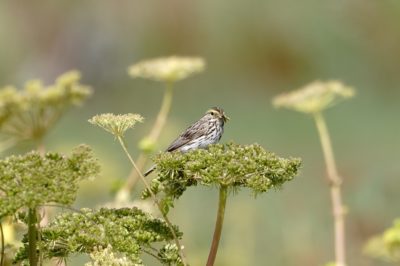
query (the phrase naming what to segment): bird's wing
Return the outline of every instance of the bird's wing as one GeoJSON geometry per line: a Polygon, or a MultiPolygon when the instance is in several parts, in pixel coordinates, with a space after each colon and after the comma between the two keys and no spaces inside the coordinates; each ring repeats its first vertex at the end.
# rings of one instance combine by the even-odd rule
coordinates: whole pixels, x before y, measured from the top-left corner
{"type": "Polygon", "coordinates": [[[190,142],[195,139],[199,138],[201,136],[206,134],[208,126],[207,123],[202,122],[204,121],[199,120],[199,121],[195,123],[186,129],[185,132],[180,135],[176,140],[174,140],[166,150],[167,152],[171,152],[177,150],[186,144],[190,142]]]}

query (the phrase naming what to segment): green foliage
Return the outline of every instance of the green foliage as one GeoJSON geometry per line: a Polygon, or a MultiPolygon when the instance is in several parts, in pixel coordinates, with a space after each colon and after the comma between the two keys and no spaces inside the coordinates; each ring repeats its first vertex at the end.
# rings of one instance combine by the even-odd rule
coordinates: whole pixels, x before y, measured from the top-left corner
{"type": "Polygon", "coordinates": [[[379,258],[388,261],[396,262],[400,262],[400,218],[394,221],[393,226],[385,231],[382,235],[374,237],[369,240],[365,248],[365,252],[372,257],[379,258]]]}
{"type": "Polygon", "coordinates": [[[78,187],[77,181],[95,176],[99,171],[99,166],[97,161],[93,156],[92,150],[87,145],[81,145],[74,149],[70,156],[66,157],[58,153],[48,153],[43,156],[34,151],[24,155],[8,157],[0,161],[0,218],[14,214],[20,209],[25,207],[30,208],[35,208],[36,206],[48,203],[55,203],[68,205],[74,201],[78,187]]]}
{"type": "Polygon", "coordinates": [[[109,113],[97,115],[90,119],[89,122],[94,125],[96,125],[102,128],[116,137],[124,137],[125,131],[129,129],[134,127],[137,122],[142,122],[143,118],[140,114],[132,114],[116,115],[109,113]]]}
{"type": "Polygon", "coordinates": [[[48,86],[44,86],[40,80],[34,80],[28,81],[23,89],[19,90],[11,86],[0,89],[0,133],[4,135],[8,140],[12,139],[14,144],[25,140],[34,140],[41,139],[50,127],[54,125],[65,111],[71,106],[80,104],[90,96],[92,92],[90,88],[79,83],[80,75],[77,71],[72,71],[64,74],[59,77],[53,85],[48,86]]]}
{"type": "MultiPolygon", "coordinates": [[[[157,166],[158,177],[154,179],[151,184],[152,191],[156,194],[163,192],[165,196],[162,201],[163,205],[163,211],[168,213],[169,207],[173,206],[173,200],[179,198],[183,193],[187,187],[199,184],[207,186],[226,186],[233,191],[243,187],[249,188],[255,195],[265,192],[273,188],[278,188],[284,183],[293,179],[300,167],[301,163],[300,159],[287,159],[278,157],[274,153],[266,151],[259,144],[245,145],[230,143],[225,145],[219,144],[209,146],[208,149],[201,149],[190,151],[186,153],[175,152],[169,153],[160,153],[153,159],[157,166]]],[[[146,189],[143,193],[144,198],[150,197],[149,192],[146,189]]]]}
{"type": "MultiPolygon", "coordinates": [[[[165,264],[180,264],[180,262],[177,249],[171,249],[168,243],[159,250],[152,246],[156,242],[171,241],[173,237],[167,225],[164,221],[155,218],[137,208],[107,209],[103,208],[97,211],[88,209],[82,209],[81,212],[71,213],[65,213],[60,215],[46,227],[42,229],[41,236],[41,250],[46,258],[65,258],[71,254],[82,253],[90,254],[100,260],[104,260],[113,259],[114,255],[107,257],[107,253],[117,253],[122,255],[121,260],[127,260],[135,265],[143,265],[140,256],[143,252],[150,254],[165,264]]],[[[27,259],[28,246],[26,236],[24,242],[24,247],[20,249],[16,257],[15,261],[22,261],[27,259]]],[[[182,235],[176,226],[174,229],[178,237],[182,235]]],[[[133,265],[131,264],[93,264],[96,265],[133,265]]]]}

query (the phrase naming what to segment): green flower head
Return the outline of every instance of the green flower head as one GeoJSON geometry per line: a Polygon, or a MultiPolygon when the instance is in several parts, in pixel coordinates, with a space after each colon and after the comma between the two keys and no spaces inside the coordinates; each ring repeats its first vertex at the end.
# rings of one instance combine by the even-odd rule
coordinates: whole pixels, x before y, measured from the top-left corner
{"type": "MultiPolygon", "coordinates": [[[[287,159],[278,157],[274,153],[266,151],[259,144],[245,145],[230,143],[225,145],[219,144],[209,146],[208,149],[201,149],[190,151],[186,153],[175,152],[169,153],[160,153],[154,159],[158,173],[158,177],[152,180],[151,187],[154,194],[162,193],[166,196],[164,200],[165,206],[165,211],[168,211],[168,207],[172,206],[172,201],[180,197],[187,187],[200,184],[207,186],[225,186],[232,190],[237,190],[241,188],[248,188],[256,195],[260,193],[266,192],[271,189],[280,187],[286,182],[292,180],[299,170],[301,163],[300,159],[287,159]]],[[[149,197],[149,191],[145,190],[142,197],[149,197]]]]}
{"type": "Polygon", "coordinates": [[[92,262],[89,262],[84,265],[87,266],[97,266],[101,265],[120,266],[135,266],[139,265],[134,263],[125,256],[118,256],[118,255],[113,249],[111,245],[109,245],[105,248],[101,247],[103,246],[95,247],[91,254],[90,255],[92,262]]]}
{"type": "Polygon", "coordinates": [[[205,63],[203,59],[199,57],[187,57],[169,56],[171,57],[154,58],[156,59],[145,60],[135,64],[130,67],[128,72],[132,77],[137,78],[137,77],[142,78],[149,79],[157,81],[170,82],[175,82],[186,78],[193,74],[203,71],[205,67],[205,63]]]}
{"type": "Polygon", "coordinates": [[[45,134],[60,118],[65,111],[72,106],[81,104],[91,95],[92,91],[90,88],[79,83],[80,75],[78,71],[72,71],[64,74],[57,78],[55,84],[48,86],[44,86],[40,80],[32,80],[27,82],[21,91],[11,86],[6,87],[0,90],[0,133],[6,136],[13,139],[17,142],[27,140],[32,140],[41,139],[45,134]]]}
{"type": "Polygon", "coordinates": [[[68,157],[62,155],[57,153],[48,153],[43,156],[36,152],[31,152],[21,156],[10,156],[0,161],[0,218],[14,214],[22,208],[34,208],[40,205],[48,203],[57,203],[65,205],[73,204],[78,188],[78,181],[96,176],[99,171],[99,166],[97,161],[93,156],[92,150],[88,146],[82,145],[73,150],[72,154],[68,157]]]}
{"type": "Polygon", "coordinates": [[[364,250],[366,253],[372,257],[383,259],[383,260],[393,262],[400,262],[400,219],[396,219],[392,227],[384,231],[382,235],[374,237],[369,240],[364,250]]]}
{"type": "Polygon", "coordinates": [[[126,131],[127,130],[134,127],[137,122],[143,122],[143,117],[138,114],[132,114],[116,115],[109,113],[105,114],[97,115],[90,119],[89,122],[102,128],[116,137],[123,137],[126,131]]]}
{"type": "MultiPolygon", "coordinates": [[[[73,213],[65,213],[56,217],[55,220],[41,230],[41,250],[45,258],[65,258],[70,255],[79,254],[91,254],[93,262],[100,261],[103,263],[93,265],[143,265],[141,257],[142,253],[146,253],[151,255],[167,265],[179,265],[180,261],[177,251],[167,248],[173,237],[166,223],[136,208],[132,208],[110,209],[102,208],[99,210],[83,209],[79,212],[73,213]],[[124,264],[107,264],[112,261],[115,262],[119,261],[124,264]]],[[[15,259],[15,262],[23,261],[27,259],[28,251],[27,240],[24,238],[25,245],[19,251],[15,259]]],[[[176,233],[180,238],[182,236],[177,227],[173,227],[176,233]]]]}
{"type": "Polygon", "coordinates": [[[354,96],[354,90],[338,81],[330,81],[326,82],[316,81],[297,90],[279,95],[273,99],[273,103],[275,107],[282,107],[305,113],[317,113],[334,105],[343,100],[354,96]]]}

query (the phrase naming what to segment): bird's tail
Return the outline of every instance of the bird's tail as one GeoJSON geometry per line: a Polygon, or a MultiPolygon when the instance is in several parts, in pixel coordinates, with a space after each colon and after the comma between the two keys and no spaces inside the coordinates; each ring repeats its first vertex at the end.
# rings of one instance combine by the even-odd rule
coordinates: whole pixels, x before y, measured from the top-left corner
{"type": "Polygon", "coordinates": [[[156,169],[156,165],[153,165],[151,168],[146,171],[143,175],[146,177],[147,176],[151,173],[156,169]]]}

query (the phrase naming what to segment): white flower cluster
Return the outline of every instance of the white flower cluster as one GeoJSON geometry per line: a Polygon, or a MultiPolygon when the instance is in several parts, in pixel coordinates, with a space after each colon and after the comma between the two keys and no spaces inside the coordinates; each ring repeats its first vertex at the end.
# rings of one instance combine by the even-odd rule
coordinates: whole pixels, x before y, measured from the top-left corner
{"type": "Polygon", "coordinates": [[[125,256],[117,257],[114,252],[111,245],[109,245],[105,248],[99,247],[94,250],[90,255],[92,262],[89,262],[84,265],[87,266],[101,266],[105,265],[114,266],[132,266],[136,265],[127,258],[125,256]]]}
{"type": "Polygon", "coordinates": [[[346,86],[342,83],[338,81],[330,81],[326,82],[316,81],[297,90],[279,95],[273,100],[274,107],[283,107],[297,111],[307,113],[315,113],[319,112],[336,104],[340,101],[354,96],[354,90],[350,87],[346,86]]]}
{"type": "Polygon", "coordinates": [[[156,59],[145,60],[133,65],[129,69],[129,73],[132,77],[136,78],[136,77],[148,79],[165,82],[175,82],[186,78],[193,74],[203,71],[205,67],[205,63],[203,59],[199,57],[187,57],[169,56],[171,57],[154,58],[156,59]]]}
{"type": "Polygon", "coordinates": [[[116,137],[123,137],[125,131],[133,127],[138,122],[143,122],[143,117],[138,114],[132,114],[132,113],[120,115],[116,115],[109,113],[103,114],[97,115],[90,119],[89,122],[102,128],[116,137]]]}

